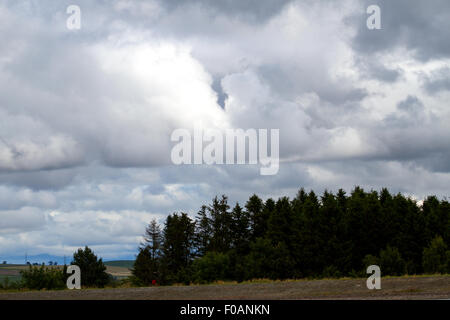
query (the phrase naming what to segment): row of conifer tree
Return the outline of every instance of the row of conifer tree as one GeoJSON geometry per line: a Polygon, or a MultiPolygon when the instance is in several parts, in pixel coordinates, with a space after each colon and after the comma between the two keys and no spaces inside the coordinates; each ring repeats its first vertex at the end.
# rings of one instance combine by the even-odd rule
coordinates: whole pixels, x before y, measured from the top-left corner
{"type": "Polygon", "coordinates": [[[141,245],[133,269],[133,279],[139,285],[185,283],[206,283],[220,280],[285,279],[356,276],[364,276],[366,267],[373,264],[380,265],[382,275],[393,275],[435,273],[450,273],[450,202],[431,196],[420,203],[401,194],[392,194],[386,189],[368,192],[357,186],[350,194],[340,189],[336,194],[326,191],[320,196],[311,191],[300,190],[295,198],[282,197],[277,200],[269,199],[264,201],[256,195],[251,196],[243,208],[237,203],[231,208],[227,196],[215,197],[210,205],[203,205],[194,220],[185,213],[176,213],[169,215],[162,226],[154,220],[147,226],[144,241],[141,245]]]}

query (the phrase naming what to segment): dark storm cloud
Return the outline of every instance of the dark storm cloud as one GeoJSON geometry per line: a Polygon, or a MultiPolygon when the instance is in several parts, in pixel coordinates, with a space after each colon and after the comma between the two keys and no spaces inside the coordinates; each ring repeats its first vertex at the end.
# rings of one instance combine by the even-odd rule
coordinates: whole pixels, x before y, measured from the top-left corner
{"type": "Polygon", "coordinates": [[[387,52],[394,49],[403,47],[414,52],[414,56],[421,60],[437,59],[450,56],[450,44],[448,32],[450,29],[450,2],[446,0],[435,0],[431,1],[413,0],[365,0],[363,8],[365,10],[370,5],[379,5],[381,10],[381,30],[369,30],[366,26],[366,18],[369,17],[362,12],[355,16],[355,21],[358,25],[357,32],[353,45],[356,50],[362,54],[369,55],[379,52],[387,52]]]}
{"type": "Polygon", "coordinates": [[[450,143],[448,137],[450,133],[446,120],[438,117],[432,112],[428,110],[422,101],[416,96],[410,95],[397,104],[397,110],[385,117],[381,125],[375,125],[370,128],[373,143],[381,146],[378,153],[366,159],[370,161],[374,160],[379,161],[396,161],[415,165],[431,172],[439,172],[448,173],[450,168],[448,160],[448,156],[450,153],[450,143]]]}

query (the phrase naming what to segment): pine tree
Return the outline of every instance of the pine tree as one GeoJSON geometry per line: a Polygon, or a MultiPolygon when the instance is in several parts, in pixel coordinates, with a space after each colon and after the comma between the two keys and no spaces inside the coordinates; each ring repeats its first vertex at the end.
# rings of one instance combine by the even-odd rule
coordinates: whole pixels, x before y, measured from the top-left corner
{"type": "Polygon", "coordinates": [[[146,228],[144,236],[144,241],[140,244],[139,252],[135,261],[132,272],[135,278],[135,283],[142,285],[148,285],[153,284],[155,280],[157,283],[161,283],[161,252],[162,234],[159,226],[155,219],[153,219],[146,228]]]}
{"type": "Polygon", "coordinates": [[[247,212],[243,210],[237,202],[231,213],[232,219],[232,248],[236,250],[239,254],[244,254],[248,249],[250,238],[250,220],[247,212]]]}
{"type": "Polygon", "coordinates": [[[212,229],[211,246],[211,251],[223,253],[227,252],[231,249],[232,237],[233,230],[232,229],[232,218],[229,212],[229,208],[228,201],[227,197],[223,195],[220,200],[216,196],[213,200],[212,204],[209,206],[207,208],[211,222],[212,229]]]}
{"type": "Polygon", "coordinates": [[[213,231],[212,222],[207,213],[207,206],[203,205],[196,216],[195,243],[196,250],[195,251],[197,257],[202,257],[210,250],[211,244],[212,233],[213,231]]]}
{"type": "Polygon", "coordinates": [[[162,282],[167,283],[173,283],[175,282],[190,283],[190,266],[195,256],[195,223],[186,213],[176,214],[176,213],[167,217],[163,233],[164,235],[164,241],[162,249],[163,253],[162,266],[162,282]]]}
{"type": "Polygon", "coordinates": [[[103,287],[107,284],[109,280],[109,276],[106,272],[106,267],[103,262],[101,258],[99,260],[90,248],[86,246],[84,250],[80,248],[78,251],[73,254],[73,260],[70,264],[79,266],[81,271],[81,285],[89,287],[103,287]]]}
{"type": "Polygon", "coordinates": [[[267,221],[263,218],[266,218],[262,215],[263,209],[263,201],[255,194],[250,197],[245,206],[245,208],[249,217],[250,226],[251,230],[251,239],[255,239],[263,236],[266,229],[266,225],[267,221]]]}
{"type": "Polygon", "coordinates": [[[156,261],[152,258],[152,254],[149,247],[140,247],[139,252],[137,256],[133,266],[132,273],[134,277],[133,282],[138,285],[142,285],[146,286],[150,285],[155,281],[159,284],[159,266],[156,261]]]}
{"type": "Polygon", "coordinates": [[[162,236],[160,227],[157,222],[154,218],[146,228],[144,237],[144,241],[141,245],[141,247],[148,248],[152,260],[156,260],[160,257],[161,241],[162,236]]]}

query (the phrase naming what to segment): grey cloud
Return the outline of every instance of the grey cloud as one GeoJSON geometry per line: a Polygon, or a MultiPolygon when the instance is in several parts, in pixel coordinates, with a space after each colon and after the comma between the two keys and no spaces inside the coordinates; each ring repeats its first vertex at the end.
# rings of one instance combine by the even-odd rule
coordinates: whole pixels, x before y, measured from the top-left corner
{"type": "Polygon", "coordinates": [[[340,79],[340,84],[338,85],[330,78],[323,66],[319,65],[312,65],[287,63],[279,65],[264,65],[257,69],[261,76],[271,87],[276,94],[281,96],[285,99],[290,100],[294,100],[296,96],[310,92],[314,92],[322,99],[337,105],[341,105],[350,102],[360,101],[368,95],[365,89],[357,87],[346,79],[340,79]]]}
{"type": "Polygon", "coordinates": [[[213,81],[212,87],[217,94],[217,102],[223,109],[225,106],[225,102],[228,97],[228,96],[223,90],[221,83],[221,79],[217,78],[213,81]]]}
{"type": "Polygon", "coordinates": [[[432,193],[442,196],[448,191],[450,136],[446,114],[439,112],[448,104],[441,95],[429,96],[448,89],[448,69],[425,74],[420,79],[426,90],[416,92],[416,81],[404,61],[392,61],[391,50],[402,49],[415,55],[419,69],[423,61],[448,57],[446,1],[424,4],[413,1],[378,1],[382,7],[383,30],[370,32],[365,27],[365,5],[378,2],[288,1],[212,1],[208,0],[176,1],[79,1],[82,11],[82,29],[72,33],[65,30],[66,8],[72,1],[7,1],[0,4],[0,135],[7,144],[0,142],[0,216],[10,220],[2,226],[0,254],[11,253],[31,247],[41,252],[70,254],[78,245],[91,244],[100,255],[111,257],[133,256],[146,223],[155,216],[161,223],[167,214],[184,210],[193,215],[215,195],[228,194],[231,205],[238,200],[242,205],[253,192],[263,197],[294,196],[299,187],[319,191],[343,187],[349,191],[356,185],[377,189],[386,186],[392,190],[422,196],[432,193]],[[170,166],[170,134],[174,128],[191,127],[198,118],[212,126],[216,123],[241,128],[280,128],[280,172],[275,176],[259,176],[259,166],[170,166]],[[26,154],[20,166],[9,159],[26,154]],[[20,221],[29,217],[31,223],[20,229],[20,221]],[[354,30],[357,37],[349,39],[354,30]]]}
{"type": "Polygon", "coordinates": [[[380,63],[378,59],[373,57],[367,58],[361,56],[357,61],[356,65],[360,70],[364,78],[369,79],[376,79],[384,82],[393,83],[397,81],[400,77],[402,73],[402,69],[397,69],[389,68],[384,65],[380,63]]]}
{"type": "Polygon", "coordinates": [[[239,17],[247,20],[248,21],[259,23],[263,22],[280,11],[282,7],[293,0],[223,0],[219,1],[201,0],[190,0],[186,1],[180,0],[160,0],[160,3],[170,9],[191,5],[193,5],[205,8],[210,8],[215,10],[217,14],[221,14],[230,15],[234,17],[239,17]]]}
{"type": "Polygon", "coordinates": [[[36,208],[29,207],[25,207],[21,209],[16,211],[12,210],[6,211],[0,211],[0,236],[4,234],[34,230],[38,230],[44,228],[45,224],[45,216],[42,211],[36,208]]]}
{"type": "Polygon", "coordinates": [[[415,96],[411,95],[398,103],[396,112],[389,114],[380,124],[371,126],[369,130],[371,131],[371,142],[378,146],[379,152],[371,158],[375,160],[402,161],[414,164],[432,172],[448,172],[447,160],[445,160],[450,152],[450,144],[447,138],[450,134],[447,124],[447,120],[438,117],[428,110],[422,101],[415,96]]]}
{"type": "Polygon", "coordinates": [[[398,0],[394,1],[386,0],[364,0],[361,5],[361,11],[354,15],[350,21],[358,26],[356,35],[354,39],[353,46],[360,54],[367,55],[382,52],[386,53],[397,48],[406,48],[417,58],[424,61],[450,56],[450,42],[443,40],[448,38],[448,31],[450,28],[450,2],[443,0],[428,1],[414,0],[398,0]],[[382,30],[369,30],[366,26],[366,20],[368,16],[365,11],[369,5],[379,5],[381,10],[382,30]]]}
{"type": "Polygon", "coordinates": [[[75,169],[69,168],[71,169],[45,170],[26,172],[14,172],[0,173],[0,182],[5,185],[10,185],[14,186],[31,188],[33,190],[59,190],[72,183],[77,173],[75,169]]]}
{"type": "Polygon", "coordinates": [[[404,100],[398,103],[397,108],[402,111],[407,112],[410,114],[416,114],[416,115],[421,112],[424,108],[422,101],[415,96],[410,95],[404,100]]]}
{"type": "Polygon", "coordinates": [[[444,67],[433,72],[428,76],[423,76],[424,86],[427,91],[431,94],[438,93],[444,91],[450,91],[450,67],[444,67]]]}

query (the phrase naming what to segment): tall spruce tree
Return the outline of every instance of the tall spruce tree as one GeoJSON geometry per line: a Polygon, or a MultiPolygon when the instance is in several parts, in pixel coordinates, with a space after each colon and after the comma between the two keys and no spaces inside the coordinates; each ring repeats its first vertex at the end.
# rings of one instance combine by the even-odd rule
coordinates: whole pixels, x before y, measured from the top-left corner
{"type": "Polygon", "coordinates": [[[161,282],[161,255],[162,235],[160,227],[155,219],[153,219],[146,228],[144,236],[144,240],[140,245],[139,252],[135,261],[132,272],[138,285],[149,285],[156,281],[157,283],[161,282]]]}
{"type": "Polygon", "coordinates": [[[185,213],[179,214],[175,213],[167,217],[163,233],[164,239],[162,250],[163,254],[162,261],[162,282],[167,283],[174,283],[178,282],[183,283],[189,283],[191,279],[190,276],[190,267],[195,255],[195,222],[185,213]]]}

